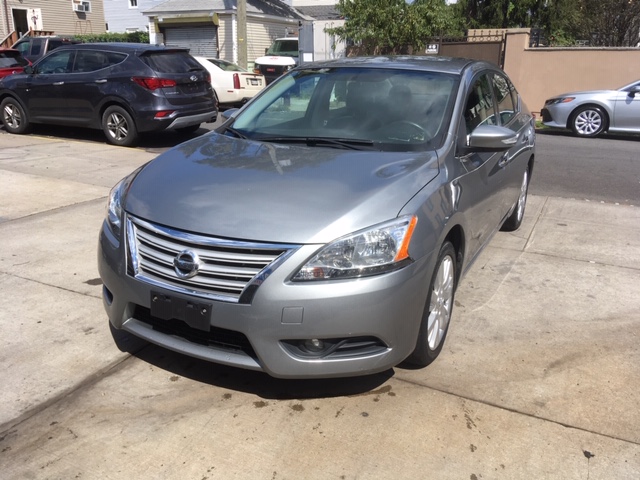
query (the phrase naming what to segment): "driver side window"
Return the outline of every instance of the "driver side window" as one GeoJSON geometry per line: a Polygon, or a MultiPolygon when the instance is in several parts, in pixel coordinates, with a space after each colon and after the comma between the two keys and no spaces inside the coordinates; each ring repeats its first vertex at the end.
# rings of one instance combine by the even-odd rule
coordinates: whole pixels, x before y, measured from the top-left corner
{"type": "Polygon", "coordinates": [[[64,51],[60,52],[54,53],[39,63],[37,73],[40,74],[54,74],[67,73],[71,72],[73,61],[74,51],[64,51]]]}
{"type": "Polygon", "coordinates": [[[479,125],[497,125],[496,120],[494,102],[492,92],[491,82],[486,73],[476,79],[469,91],[464,111],[464,116],[467,133],[469,136],[479,125]]]}

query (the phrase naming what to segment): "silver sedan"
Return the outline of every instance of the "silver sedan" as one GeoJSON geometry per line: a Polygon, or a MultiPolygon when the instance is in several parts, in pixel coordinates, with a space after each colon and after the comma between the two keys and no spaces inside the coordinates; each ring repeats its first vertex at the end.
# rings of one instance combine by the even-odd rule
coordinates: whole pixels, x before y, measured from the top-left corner
{"type": "Polygon", "coordinates": [[[363,375],[386,370],[404,361],[424,367],[441,353],[451,318],[455,291],[463,275],[499,229],[516,230],[522,222],[534,160],[535,132],[533,118],[505,73],[489,63],[437,57],[378,57],[344,59],[300,66],[281,77],[238,111],[227,111],[228,120],[215,131],[177,146],[123,179],[111,192],[99,242],[99,271],[104,284],[103,301],[112,326],[172,350],[213,362],[266,372],[272,376],[294,378],[363,375]]]}
{"type": "Polygon", "coordinates": [[[543,124],[551,127],[570,128],[576,135],[586,137],[594,137],[606,131],[611,132],[640,132],[640,79],[616,90],[583,91],[558,95],[546,100],[542,113],[543,124]]]}

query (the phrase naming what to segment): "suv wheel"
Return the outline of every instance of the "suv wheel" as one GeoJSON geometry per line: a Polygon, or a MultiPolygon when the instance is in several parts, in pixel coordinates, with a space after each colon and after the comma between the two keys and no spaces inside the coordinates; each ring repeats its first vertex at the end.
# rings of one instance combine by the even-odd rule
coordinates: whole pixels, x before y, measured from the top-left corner
{"type": "Polygon", "coordinates": [[[13,98],[9,97],[4,99],[0,105],[0,110],[2,113],[2,122],[6,130],[11,133],[18,134],[26,133],[29,128],[29,122],[26,113],[18,101],[13,98]]]}
{"type": "Polygon", "coordinates": [[[109,143],[120,146],[133,146],[139,137],[135,123],[127,111],[121,107],[117,106],[110,106],[104,113],[102,119],[102,127],[105,135],[109,143]]]}

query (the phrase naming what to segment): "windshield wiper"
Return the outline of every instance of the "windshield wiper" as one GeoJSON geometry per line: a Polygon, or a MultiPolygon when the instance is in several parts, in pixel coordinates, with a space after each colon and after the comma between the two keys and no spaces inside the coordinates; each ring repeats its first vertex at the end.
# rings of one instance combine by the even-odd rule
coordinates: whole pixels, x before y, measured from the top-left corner
{"type": "Polygon", "coordinates": [[[235,136],[235,137],[243,139],[248,139],[248,137],[237,130],[229,126],[227,126],[226,128],[225,126],[224,132],[228,132],[235,136]]]}
{"type": "Polygon", "coordinates": [[[311,147],[316,146],[328,146],[356,150],[376,150],[373,140],[339,138],[315,137],[300,137],[274,136],[272,137],[262,137],[254,139],[260,141],[280,143],[301,143],[311,147]]]}

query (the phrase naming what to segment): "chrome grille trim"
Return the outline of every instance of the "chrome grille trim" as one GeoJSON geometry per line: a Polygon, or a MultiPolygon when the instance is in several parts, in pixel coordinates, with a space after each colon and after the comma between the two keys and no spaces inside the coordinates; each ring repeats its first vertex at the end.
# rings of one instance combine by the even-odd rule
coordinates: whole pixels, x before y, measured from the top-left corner
{"type": "Polygon", "coordinates": [[[238,303],[249,303],[258,286],[283,262],[300,246],[296,245],[249,242],[212,237],[190,233],[158,225],[128,215],[126,216],[127,240],[127,271],[130,276],[155,286],[182,293],[219,301],[238,303]],[[196,253],[201,262],[198,272],[191,278],[180,278],[176,273],[173,262],[177,255],[186,250],[196,253]]]}

